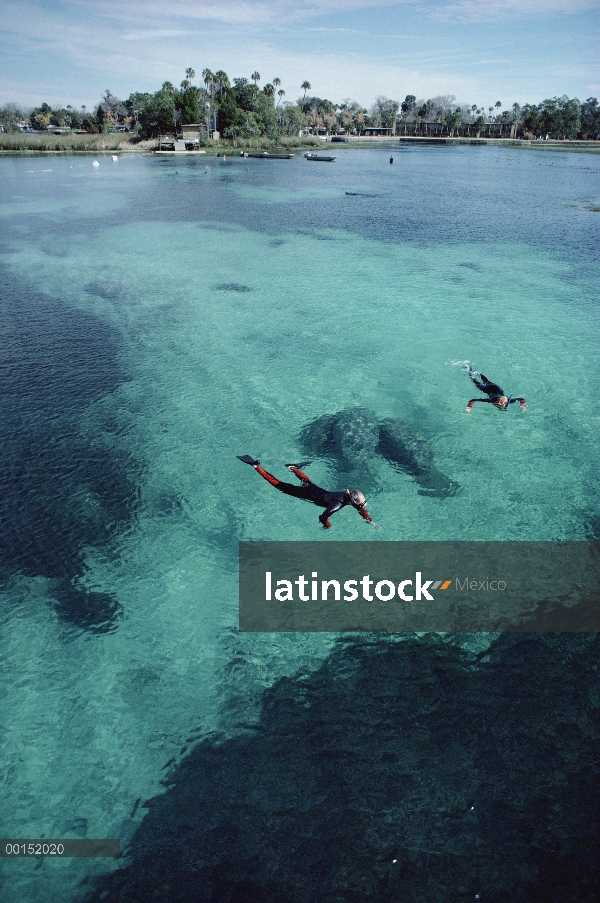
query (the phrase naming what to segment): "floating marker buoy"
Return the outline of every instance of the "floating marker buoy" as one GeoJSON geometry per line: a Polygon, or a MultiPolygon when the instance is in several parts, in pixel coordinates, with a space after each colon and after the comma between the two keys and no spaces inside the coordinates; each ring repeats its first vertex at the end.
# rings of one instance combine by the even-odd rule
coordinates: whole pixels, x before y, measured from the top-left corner
{"type": "Polygon", "coordinates": [[[95,160],[94,162],[93,160],[92,166],[97,167],[99,167],[99,162],[95,160]]]}

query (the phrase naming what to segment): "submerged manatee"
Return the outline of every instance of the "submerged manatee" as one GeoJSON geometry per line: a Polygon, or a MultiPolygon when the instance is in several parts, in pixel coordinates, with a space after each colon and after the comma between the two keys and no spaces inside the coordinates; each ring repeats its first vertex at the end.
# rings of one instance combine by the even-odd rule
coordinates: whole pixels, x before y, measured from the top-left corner
{"type": "Polygon", "coordinates": [[[432,451],[426,438],[406,422],[398,419],[379,420],[372,412],[364,408],[352,408],[316,419],[302,430],[300,440],[304,453],[330,458],[344,477],[360,479],[364,483],[368,476],[370,462],[375,454],[381,455],[396,469],[412,475],[420,487],[418,494],[442,498],[455,494],[459,487],[457,483],[440,472],[435,465],[432,451]]]}
{"type": "Polygon", "coordinates": [[[86,284],[84,289],[87,293],[92,294],[107,300],[117,300],[123,296],[125,292],[125,287],[122,282],[116,281],[93,281],[86,284]]]}
{"type": "Polygon", "coordinates": [[[360,482],[360,486],[368,486],[372,478],[370,462],[379,440],[379,422],[369,410],[362,408],[354,408],[318,418],[302,430],[300,439],[303,449],[307,454],[325,457],[330,459],[338,471],[339,477],[349,482],[360,482]]]}
{"type": "Polygon", "coordinates": [[[217,285],[216,284],[215,289],[219,291],[231,292],[246,293],[251,292],[252,288],[244,284],[236,283],[221,283],[217,285]]]}
{"type": "Polygon", "coordinates": [[[420,487],[419,494],[442,498],[454,495],[459,488],[459,484],[447,477],[438,470],[434,463],[433,453],[426,438],[414,430],[410,424],[398,419],[386,419],[380,423],[379,440],[376,451],[388,460],[394,467],[414,476],[420,487]]]}

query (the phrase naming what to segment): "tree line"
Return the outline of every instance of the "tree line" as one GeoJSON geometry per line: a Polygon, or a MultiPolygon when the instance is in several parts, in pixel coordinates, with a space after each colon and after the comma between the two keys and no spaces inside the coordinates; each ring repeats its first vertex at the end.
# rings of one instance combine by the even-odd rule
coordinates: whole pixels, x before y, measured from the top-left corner
{"type": "Polygon", "coordinates": [[[600,109],[597,99],[592,97],[583,102],[565,95],[544,100],[539,104],[514,104],[508,109],[503,109],[502,101],[496,101],[492,106],[456,105],[454,95],[440,96],[426,100],[417,100],[414,95],[407,95],[400,107],[400,121],[415,123],[438,123],[455,132],[462,131],[475,135],[484,132],[488,124],[514,125],[515,135],[531,139],[538,138],[595,140],[600,139],[600,109]]]}
{"type": "Polygon", "coordinates": [[[4,131],[17,131],[25,127],[39,132],[54,128],[81,130],[91,134],[128,130],[143,139],[176,132],[185,124],[200,123],[209,135],[214,129],[226,138],[276,138],[298,134],[302,130],[318,133],[344,132],[359,135],[367,128],[389,128],[399,133],[410,124],[412,134],[418,134],[435,124],[441,134],[483,135],[490,125],[515,126],[511,133],[525,138],[547,137],[555,139],[600,139],[600,108],[595,97],[583,101],[565,96],[547,99],[538,104],[513,105],[505,110],[499,100],[490,106],[458,104],[454,95],[441,95],[426,99],[409,95],[401,102],[382,96],[377,97],[369,110],[349,98],[339,104],[310,94],[311,86],[307,80],[302,83],[303,96],[292,102],[285,100],[286,93],[277,77],[259,87],[262,78],[256,70],[249,78],[241,77],[230,80],[224,71],[203,70],[200,84],[194,84],[195,72],[189,67],[178,88],[167,80],[155,93],[135,92],[123,101],[107,89],[94,111],[71,106],[54,110],[46,102],[32,110],[25,110],[10,102],[0,109],[0,128],[4,131]]]}

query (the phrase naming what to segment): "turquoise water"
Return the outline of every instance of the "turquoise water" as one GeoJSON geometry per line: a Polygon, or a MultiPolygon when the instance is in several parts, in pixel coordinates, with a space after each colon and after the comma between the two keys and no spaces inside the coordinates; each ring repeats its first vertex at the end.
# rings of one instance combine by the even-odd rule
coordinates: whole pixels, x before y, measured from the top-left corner
{"type": "MultiPolygon", "coordinates": [[[[2,434],[6,467],[3,479],[0,612],[2,688],[1,835],[119,837],[127,844],[167,771],[199,738],[230,737],[257,718],[263,691],[280,677],[318,668],[336,640],[331,636],[237,635],[237,541],[244,539],[394,540],[409,539],[549,540],[599,538],[598,366],[600,214],[587,208],[598,204],[600,157],[491,148],[410,148],[389,152],[343,150],[334,165],[310,165],[298,155],[290,161],[103,158],[95,170],[90,157],[0,159],[0,273],[2,296],[2,434]],[[374,454],[363,469],[363,486],[378,533],[347,509],[335,515],[331,532],[320,531],[317,509],[275,492],[234,456],[249,453],[283,479],[286,461],[303,459],[299,432],[317,417],[355,406],[407,421],[428,438],[438,469],[462,487],[451,499],[420,496],[416,482],[374,454]],[[529,406],[501,413],[485,404],[464,415],[465,402],[477,394],[460,366],[466,359],[529,406]]],[[[6,901],[80,900],[79,881],[108,867],[92,860],[35,863],[2,861],[2,892],[6,901]]],[[[342,475],[331,460],[314,458],[309,474],[319,484],[335,490],[342,475]]]]}

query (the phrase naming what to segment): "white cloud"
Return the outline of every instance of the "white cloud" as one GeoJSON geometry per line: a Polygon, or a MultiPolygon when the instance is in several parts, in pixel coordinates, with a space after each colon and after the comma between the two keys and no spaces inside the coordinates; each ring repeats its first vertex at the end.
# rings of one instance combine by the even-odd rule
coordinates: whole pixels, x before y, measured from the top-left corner
{"type": "MultiPolygon", "coordinates": [[[[558,53],[547,52],[541,60],[524,26],[515,39],[515,29],[498,29],[498,39],[484,49],[477,40],[479,24],[465,24],[462,40],[444,41],[442,27],[429,15],[411,16],[411,34],[382,34],[382,17],[376,16],[372,30],[364,26],[365,15],[358,20],[340,12],[383,6],[384,0],[234,0],[186,2],[179,0],[96,0],[3,0],[3,67],[6,79],[0,86],[0,102],[15,99],[36,104],[53,96],[72,103],[96,103],[107,85],[121,97],[135,90],[155,91],[165,79],[179,84],[187,67],[225,69],[232,78],[260,70],[264,82],[280,76],[288,100],[294,101],[302,94],[301,83],[308,78],[314,93],[336,100],[351,95],[367,107],[379,93],[399,99],[409,92],[425,96],[453,93],[460,99],[486,101],[497,93],[520,102],[565,93],[590,96],[598,79],[594,53],[585,67],[574,66],[568,44],[558,53]],[[364,36],[364,42],[355,41],[357,31],[364,36]]],[[[599,5],[600,0],[517,0],[491,0],[388,0],[387,7],[418,4],[423,13],[463,16],[542,15],[543,11],[565,12],[599,5]]],[[[401,21],[394,17],[394,31],[402,31],[401,21]]]]}
{"type": "MultiPolygon", "coordinates": [[[[98,0],[93,5],[95,13],[116,20],[131,20],[135,18],[180,19],[231,24],[280,24],[286,20],[296,20],[364,9],[399,6],[415,3],[419,0],[129,0],[125,3],[114,0],[98,0]]],[[[73,6],[82,9],[91,7],[90,0],[68,0],[73,6]]]]}
{"type": "Polygon", "coordinates": [[[448,17],[459,20],[515,20],[534,17],[546,19],[554,15],[571,15],[600,7],[600,0],[434,0],[419,7],[437,17],[448,17]]]}
{"type": "Polygon", "coordinates": [[[324,33],[342,33],[363,34],[360,29],[337,28],[329,27],[312,27],[309,29],[311,32],[324,33]]]}
{"type": "Polygon", "coordinates": [[[148,29],[144,30],[140,29],[139,31],[134,31],[120,35],[121,40],[130,41],[162,40],[166,38],[187,36],[189,32],[183,29],[148,29]]]}
{"type": "Polygon", "coordinates": [[[546,17],[557,14],[568,15],[599,8],[600,0],[129,0],[125,3],[115,0],[98,0],[92,4],[89,0],[67,0],[73,7],[94,9],[94,13],[114,20],[127,21],[152,19],[164,21],[177,19],[192,21],[246,25],[270,25],[277,27],[289,22],[371,9],[413,7],[425,14],[468,20],[497,19],[521,19],[525,17],[546,17]]]}

